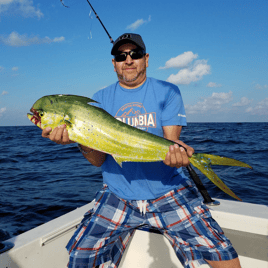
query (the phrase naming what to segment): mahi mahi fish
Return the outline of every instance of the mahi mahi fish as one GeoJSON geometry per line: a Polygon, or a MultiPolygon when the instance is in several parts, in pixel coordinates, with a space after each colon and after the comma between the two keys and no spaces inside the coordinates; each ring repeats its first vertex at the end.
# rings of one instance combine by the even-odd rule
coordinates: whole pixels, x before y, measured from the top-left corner
{"type": "MultiPolygon", "coordinates": [[[[163,161],[166,155],[169,150],[169,146],[174,144],[174,142],[131,126],[116,119],[104,110],[95,106],[96,101],[86,97],[71,95],[51,95],[42,97],[35,102],[31,109],[32,114],[28,113],[27,116],[33,123],[42,129],[49,127],[53,129],[60,125],[65,124],[69,135],[70,140],[103,152],[112,155],[116,162],[122,167],[122,162],[144,162],[163,161]]],[[[191,164],[198,169],[223,191],[233,197],[241,201],[221,180],[212,170],[211,165],[225,165],[252,168],[252,167],[240,161],[233,159],[214,155],[199,153],[195,153],[189,160],[191,164]]]]}

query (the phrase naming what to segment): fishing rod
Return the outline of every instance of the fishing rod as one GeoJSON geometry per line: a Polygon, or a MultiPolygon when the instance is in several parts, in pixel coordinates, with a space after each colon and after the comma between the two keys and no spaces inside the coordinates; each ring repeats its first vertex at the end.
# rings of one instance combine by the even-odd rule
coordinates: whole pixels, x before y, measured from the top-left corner
{"type": "MultiPolygon", "coordinates": [[[[208,205],[217,205],[221,204],[219,202],[212,199],[206,189],[199,177],[193,169],[190,164],[186,167],[187,169],[189,174],[202,196],[204,200],[204,203],[208,205]]],[[[97,14],[95,10],[89,1],[90,0],[87,0],[87,1],[97,18],[101,24],[103,28],[107,34],[112,44],[115,42],[113,40],[106,28],[97,14]]],[[[60,0],[64,6],[66,6],[63,4],[63,0],[60,0]]],[[[185,147],[184,149],[186,150],[185,147]]],[[[179,146],[181,146],[180,144],[179,146]]]]}
{"type": "Polygon", "coordinates": [[[112,44],[114,43],[113,39],[112,38],[104,25],[94,9],[90,2],[87,0],[88,3],[96,16],[96,17],[99,21],[107,34],[112,44]]]}
{"type": "MultiPolygon", "coordinates": [[[[214,206],[220,205],[220,202],[212,199],[209,194],[207,190],[203,184],[197,173],[194,170],[191,165],[190,163],[186,168],[188,172],[188,173],[192,179],[202,196],[204,200],[204,204],[214,206]]],[[[183,148],[187,153],[187,149],[183,146],[178,143],[175,143],[178,145],[183,148]]]]}
{"type": "Polygon", "coordinates": [[[205,204],[213,206],[220,205],[220,202],[212,199],[209,194],[207,190],[203,184],[201,180],[197,174],[192,167],[190,163],[187,167],[186,167],[189,174],[196,185],[204,200],[204,202],[205,204]]]}
{"type": "MultiPolygon", "coordinates": [[[[87,0],[87,1],[94,13],[96,17],[99,21],[107,34],[112,44],[114,43],[114,41],[110,35],[106,28],[99,17],[95,10],[89,1],[90,0],[87,0]]],[[[69,6],[65,5],[63,1],[64,0],[60,0],[60,1],[64,7],[69,8],[69,6]]]]}

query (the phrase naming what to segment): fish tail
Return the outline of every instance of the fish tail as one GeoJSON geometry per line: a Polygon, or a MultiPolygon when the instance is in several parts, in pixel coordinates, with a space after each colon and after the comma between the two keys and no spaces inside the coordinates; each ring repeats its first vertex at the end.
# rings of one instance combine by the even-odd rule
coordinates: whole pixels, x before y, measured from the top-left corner
{"type": "MultiPolygon", "coordinates": [[[[214,156],[215,155],[199,154],[194,154],[190,159],[190,163],[198,169],[210,180],[218,187],[223,191],[234,198],[240,201],[243,201],[231,191],[228,186],[225,185],[222,181],[214,172],[211,167],[212,162],[210,156],[214,156]]],[[[227,165],[225,160],[223,165],[227,165]]],[[[217,161],[217,164],[220,165],[219,161],[217,161]]],[[[216,156],[217,160],[218,156],[216,156]]],[[[237,164],[234,165],[237,166],[237,164]]]]}
{"type": "Polygon", "coordinates": [[[211,165],[219,165],[236,166],[244,167],[248,168],[253,169],[251,166],[241,161],[236,160],[231,158],[223,157],[215,155],[207,154],[196,154],[196,157],[200,159],[207,159],[204,161],[209,161],[211,165]]]}

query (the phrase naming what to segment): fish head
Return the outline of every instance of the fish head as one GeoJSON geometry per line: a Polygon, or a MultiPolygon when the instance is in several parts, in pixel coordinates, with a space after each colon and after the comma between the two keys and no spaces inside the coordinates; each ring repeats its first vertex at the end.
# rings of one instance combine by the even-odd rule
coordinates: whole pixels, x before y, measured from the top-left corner
{"type": "Polygon", "coordinates": [[[49,96],[45,96],[37,100],[34,104],[30,110],[31,113],[28,113],[27,116],[32,123],[33,123],[40,128],[43,129],[47,127],[51,127],[53,129],[57,126],[64,124],[63,119],[65,115],[66,117],[66,108],[63,100],[59,97],[63,95],[51,95],[49,96]]]}

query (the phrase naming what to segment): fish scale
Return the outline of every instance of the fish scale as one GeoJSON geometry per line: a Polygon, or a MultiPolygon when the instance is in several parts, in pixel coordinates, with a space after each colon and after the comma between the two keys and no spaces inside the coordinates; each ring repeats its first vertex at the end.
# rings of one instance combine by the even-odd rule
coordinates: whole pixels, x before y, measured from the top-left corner
{"type": "MultiPolygon", "coordinates": [[[[70,140],[103,152],[112,155],[117,163],[122,167],[122,162],[144,162],[163,161],[166,155],[169,150],[169,146],[174,144],[174,142],[136,128],[122,122],[118,120],[102,109],[93,105],[96,101],[85,97],[73,95],[52,95],[42,97],[35,102],[31,109],[32,114],[27,114],[27,117],[36,125],[42,129],[49,127],[53,129],[60,125],[65,124],[69,135],[70,140]]],[[[246,164],[237,160],[220,156],[198,153],[189,158],[190,163],[197,168],[217,186],[226,193],[236,199],[240,200],[220,179],[212,170],[211,165],[226,165],[253,168],[246,164]]]]}

